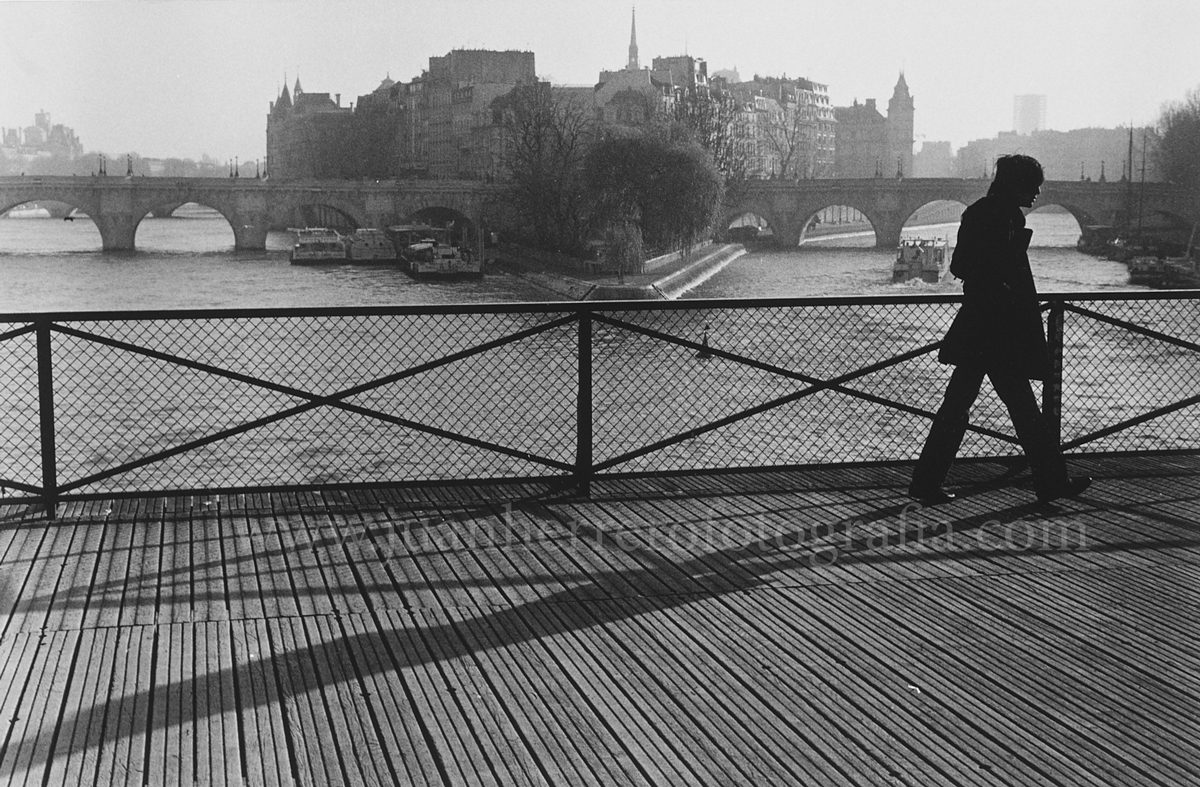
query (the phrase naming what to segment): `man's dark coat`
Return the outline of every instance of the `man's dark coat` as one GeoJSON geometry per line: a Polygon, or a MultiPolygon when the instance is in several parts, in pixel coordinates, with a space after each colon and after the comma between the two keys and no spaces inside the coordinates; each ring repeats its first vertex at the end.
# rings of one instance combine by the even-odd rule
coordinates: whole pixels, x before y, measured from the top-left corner
{"type": "Polygon", "coordinates": [[[942,363],[977,366],[986,371],[1011,371],[1031,379],[1045,380],[1051,370],[1038,298],[1027,254],[1032,231],[1026,229],[1024,215],[1018,206],[990,194],[973,204],[963,213],[951,264],[951,273],[963,280],[964,302],[944,339],[938,358],[942,363]]]}

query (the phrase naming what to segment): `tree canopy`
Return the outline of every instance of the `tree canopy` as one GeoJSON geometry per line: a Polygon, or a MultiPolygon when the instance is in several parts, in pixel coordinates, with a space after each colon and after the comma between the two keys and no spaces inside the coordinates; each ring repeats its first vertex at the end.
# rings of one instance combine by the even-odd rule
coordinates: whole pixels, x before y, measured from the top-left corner
{"type": "Polygon", "coordinates": [[[593,201],[595,218],[599,227],[630,222],[639,228],[645,244],[657,252],[690,245],[706,234],[718,212],[723,192],[723,179],[707,152],[695,142],[673,142],[654,135],[611,137],[598,141],[588,153],[585,165],[586,182],[593,201]]]}
{"type": "Polygon", "coordinates": [[[1187,92],[1184,100],[1164,105],[1157,126],[1158,137],[1155,153],[1156,162],[1162,175],[1169,181],[1200,188],[1200,86],[1187,92]]]}

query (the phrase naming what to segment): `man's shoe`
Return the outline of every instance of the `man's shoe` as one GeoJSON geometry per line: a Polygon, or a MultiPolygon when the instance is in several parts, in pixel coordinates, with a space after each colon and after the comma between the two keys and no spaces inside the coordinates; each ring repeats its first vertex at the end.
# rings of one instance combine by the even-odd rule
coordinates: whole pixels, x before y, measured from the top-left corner
{"type": "Polygon", "coordinates": [[[938,487],[930,489],[924,489],[910,486],[907,493],[908,497],[919,502],[926,507],[949,503],[954,500],[957,496],[938,487]]]}
{"type": "Polygon", "coordinates": [[[1065,484],[1049,492],[1039,492],[1036,497],[1040,503],[1049,503],[1062,498],[1072,498],[1077,496],[1089,488],[1092,483],[1093,479],[1087,475],[1082,477],[1070,478],[1065,484]]]}

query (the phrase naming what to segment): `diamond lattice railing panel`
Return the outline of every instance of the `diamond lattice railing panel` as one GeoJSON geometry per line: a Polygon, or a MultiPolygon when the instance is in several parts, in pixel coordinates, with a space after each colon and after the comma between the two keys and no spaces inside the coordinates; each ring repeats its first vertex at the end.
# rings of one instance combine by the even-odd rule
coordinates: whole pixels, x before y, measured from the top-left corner
{"type": "MultiPolygon", "coordinates": [[[[888,364],[846,382],[842,387],[897,403],[895,407],[832,391],[809,396],[770,413],[751,416],[758,422],[771,421],[786,433],[803,434],[808,443],[783,452],[763,449],[763,457],[781,455],[784,461],[864,461],[869,458],[915,458],[928,427],[928,419],[898,408],[908,405],[931,413],[937,410],[951,371],[930,352],[890,365],[894,357],[938,342],[953,315],[954,303],[899,303],[819,307],[786,307],[607,313],[610,317],[677,338],[698,343],[819,381],[856,373],[869,364],[888,364]],[[787,413],[824,426],[815,430],[795,429],[781,413],[787,413]],[[862,418],[862,407],[881,410],[887,417],[862,418]],[[894,417],[914,426],[896,431],[887,426],[894,417]]],[[[616,326],[600,325],[596,334],[595,392],[596,459],[602,462],[810,387],[805,380],[722,357],[701,358],[696,350],[616,326]]],[[[715,447],[702,466],[742,465],[746,449],[702,435],[688,441],[690,448],[664,448],[659,470],[673,467],[682,455],[695,455],[697,445],[715,447]],[[721,445],[727,445],[728,457],[721,456],[721,445]]],[[[1006,410],[990,390],[982,394],[971,416],[977,425],[1011,435],[1006,410]]],[[[978,434],[964,445],[970,454],[992,455],[1014,451],[1011,443],[978,434]]],[[[656,466],[654,459],[647,458],[620,465],[656,466]]],[[[737,427],[725,426],[711,434],[731,434],[737,427]]]]}
{"type": "Polygon", "coordinates": [[[763,412],[613,467],[613,472],[661,472],[674,470],[832,463],[916,458],[928,427],[926,419],[887,406],[848,397],[829,391],[822,391],[800,400],[763,412]]]}
{"type": "Polygon", "coordinates": [[[795,381],[724,358],[698,358],[696,350],[603,325],[594,347],[593,398],[594,458],[600,462],[693,429],[796,390],[795,381]]]}
{"type": "Polygon", "coordinates": [[[347,402],[442,430],[566,463],[574,463],[577,422],[578,364],[576,357],[577,325],[567,325],[462,359],[351,397],[347,402]]]}
{"type": "MultiPolygon", "coordinates": [[[[1119,326],[1099,321],[1085,314],[1067,313],[1064,318],[1063,441],[1069,441],[1184,400],[1200,395],[1200,352],[1119,326]]],[[[1193,344],[1200,344],[1200,308],[1195,300],[1168,300],[1140,301],[1097,301],[1083,304],[1088,310],[1193,344]]],[[[1084,444],[1084,450],[1145,450],[1147,445],[1176,448],[1200,448],[1200,405],[1193,405],[1169,416],[1160,417],[1084,444]]]]}
{"type": "Polygon", "coordinates": [[[139,355],[77,337],[60,335],[54,338],[56,438],[60,484],[71,482],[278,412],[305,400],[238,381],[197,371],[166,361],[139,355]]]}
{"type": "Polygon", "coordinates": [[[323,407],[107,478],[78,490],[82,492],[156,490],[261,486],[314,486],[343,483],[370,483],[503,477],[524,477],[550,474],[544,466],[346,411],[323,407]]]}
{"type": "Polygon", "coordinates": [[[547,314],[468,313],[462,314],[322,315],[194,320],[111,321],[71,325],[93,333],[315,394],[328,394],[398,371],[434,361],[494,339],[551,321],[563,315],[547,314]]]}
{"type": "MultiPolygon", "coordinates": [[[[317,313],[141,319],[114,314],[111,319],[59,322],[52,337],[58,477],[66,485],[149,457],[155,461],[73,490],[97,492],[563,475],[577,457],[578,327],[571,308],[550,312],[464,307],[447,313],[317,313]],[[349,412],[336,402],[165,458],[159,454],[307,403],[310,397],[351,391],[342,404],[372,412],[349,412]],[[106,346],[99,336],[173,358],[106,346]],[[235,381],[215,371],[188,368],[184,360],[250,378],[235,381]]],[[[709,430],[605,469],[647,471],[914,458],[918,451],[951,373],[931,350],[899,362],[894,359],[940,341],[958,306],[936,299],[683,307],[678,304],[596,311],[593,326],[593,459],[601,464],[696,430],[709,430]],[[749,417],[747,411],[840,376],[845,390],[823,390],[749,417]],[[679,341],[709,345],[708,358],[679,341]],[[741,418],[714,429],[714,421],[741,418]]],[[[1068,441],[1200,394],[1200,352],[1069,311],[1064,324],[1063,438],[1068,441]]],[[[6,416],[0,423],[0,480],[36,487],[41,481],[36,340],[26,334],[5,340],[0,362],[6,416]]],[[[1194,344],[1200,343],[1197,300],[1148,297],[1109,300],[1075,299],[1074,305],[1194,344]]],[[[1082,451],[1200,447],[1200,406],[1193,405],[1082,445],[1082,451]]],[[[986,381],[971,415],[972,425],[1007,436],[1013,432],[1006,410],[986,381]]],[[[1013,441],[968,431],[960,456],[1013,455],[1021,450],[1013,441]]]]}
{"type": "MultiPolygon", "coordinates": [[[[40,420],[36,336],[31,333],[7,339],[0,344],[0,442],[0,491],[5,480],[41,487],[40,432],[40,420]]],[[[0,333],[24,327],[10,323],[0,323],[0,333]]]]}
{"type": "MultiPolygon", "coordinates": [[[[372,383],[378,379],[550,322],[562,314],[483,314],[456,315],[310,316],[292,318],[138,321],[71,323],[68,327],[313,394],[329,394],[372,383]]],[[[60,481],[68,483],[306,403],[308,399],[70,335],[55,337],[60,481]]],[[[121,474],[119,484],[153,483],[153,488],[229,485],[301,484],[395,480],[419,471],[423,478],[483,477],[521,467],[523,475],[545,474],[546,467],[341,410],[338,414],[307,412],[194,451],[121,474]],[[314,436],[310,452],[288,453],[295,467],[280,467],[272,439],[287,447],[305,429],[296,425],[314,417],[352,419],[343,439],[354,446],[333,454],[344,458],[332,466],[310,462],[338,441],[337,435],[314,436]],[[405,435],[401,451],[388,449],[388,470],[382,470],[371,443],[395,441],[397,432],[405,435]]],[[[347,397],[343,401],[448,431],[569,462],[573,461],[577,380],[576,331],[568,325],[347,397]]]]}

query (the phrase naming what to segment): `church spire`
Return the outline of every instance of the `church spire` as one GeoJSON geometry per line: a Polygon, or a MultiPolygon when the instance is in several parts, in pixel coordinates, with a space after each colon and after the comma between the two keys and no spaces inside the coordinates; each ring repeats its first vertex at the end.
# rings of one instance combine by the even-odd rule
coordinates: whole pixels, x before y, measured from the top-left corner
{"type": "Polygon", "coordinates": [[[638,51],[636,39],[636,7],[633,7],[631,23],[631,37],[628,57],[627,70],[637,70],[640,68],[639,64],[638,51]]]}

